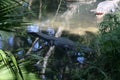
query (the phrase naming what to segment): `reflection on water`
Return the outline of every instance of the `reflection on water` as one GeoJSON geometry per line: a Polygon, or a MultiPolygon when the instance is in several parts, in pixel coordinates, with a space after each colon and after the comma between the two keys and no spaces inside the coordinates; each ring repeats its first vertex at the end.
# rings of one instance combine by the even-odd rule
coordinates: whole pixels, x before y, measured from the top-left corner
{"type": "MultiPolygon", "coordinates": [[[[90,10],[95,8],[96,6],[96,4],[95,3],[89,4],[74,3],[72,3],[72,4],[73,7],[77,6],[75,13],[72,15],[71,18],[69,18],[69,26],[65,26],[70,28],[69,29],[70,31],[75,33],[82,34],[82,32],[86,31],[90,31],[95,32],[98,30],[97,27],[96,18],[94,14],[90,12],[90,10]]],[[[69,17],[71,16],[66,16],[69,17]]]]}
{"type": "Polygon", "coordinates": [[[54,28],[58,27],[62,27],[61,26],[65,28],[63,29],[69,30],[69,31],[74,33],[81,34],[85,32],[86,31],[97,32],[98,30],[96,20],[96,18],[94,14],[90,12],[90,10],[96,8],[96,3],[87,4],[83,4],[83,3],[78,2],[76,3],[70,3],[67,5],[71,8],[69,9],[65,12],[63,14],[59,14],[56,18],[55,20],[54,18],[54,22],[52,22],[53,20],[52,18],[51,20],[51,15],[52,15],[53,18],[54,16],[53,14],[50,15],[49,13],[49,15],[50,19],[49,17],[46,21],[44,21],[39,24],[40,26],[45,28],[46,27],[53,27],[51,28],[56,27],[54,28]]]}
{"type": "Polygon", "coordinates": [[[71,24],[70,25],[73,29],[74,26],[79,27],[95,27],[96,26],[96,22],[95,15],[89,11],[94,8],[94,4],[82,4],[80,5],[79,3],[78,7],[78,11],[77,9],[76,15],[75,13],[70,21],[71,24]]]}

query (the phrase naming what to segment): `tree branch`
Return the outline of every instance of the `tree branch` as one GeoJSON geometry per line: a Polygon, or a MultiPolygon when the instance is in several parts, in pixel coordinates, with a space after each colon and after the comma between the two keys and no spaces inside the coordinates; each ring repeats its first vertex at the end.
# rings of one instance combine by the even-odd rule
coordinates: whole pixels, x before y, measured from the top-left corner
{"type": "Polygon", "coordinates": [[[60,2],[57,9],[56,13],[54,18],[56,18],[56,17],[58,14],[62,1],[63,0],[60,0],[60,2]]]}
{"type": "MultiPolygon", "coordinates": [[[[53,47],[50,47],[43,60],[43,64],[41,74],[42,72],[42,80],[46,80],[45,75],[46,68],[47,66],[48,60],[54,50],[55,46],[51,46],[53,47]]],[[[60,37],[62,33],[63,29],[60,27],[57,32],[55,36],[56,37],[60,37]]]]}
{"type": "Polygon", "coordinates": [[[27,55],[29,55],[31,52],[35,44],[39,39],[38,36],[33,43],[31,47],[31,49],[30,47],[26,54],[27,55]]]}

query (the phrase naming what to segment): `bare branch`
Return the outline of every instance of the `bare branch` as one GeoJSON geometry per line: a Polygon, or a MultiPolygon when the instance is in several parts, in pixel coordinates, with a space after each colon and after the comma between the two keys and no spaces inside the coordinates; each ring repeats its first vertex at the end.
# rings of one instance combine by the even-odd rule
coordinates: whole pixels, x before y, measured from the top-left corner
{"type": "MultiPolygon", "coordinates": [[[[50,47],[50,48],[46,54],[43,61],[42,72],[41,70],[42,76],[42,80],[45,80],[45,74],[44,76],[45,72],[47,66],[48,60],[54,50],[55,46],[54,46],[50,47]]],[[[55,36],[56,37],[60,37],[62,33],[63,29],[63,28],[60,27],[57,32],[55,36]]]]}
{"type": "Polygon", "coordinates": [[[39,11],[39,15],[38,19],[40,19],[42,15],[42,0],[40,0],[40,6],[39,11]]]}
{"type": "Polygon", "coordinates": [[[58,14],[62,1],[63,0],[60,0],[60,2],[57,9],[55,16],[55,19],[58,14]]]}
{"type": "Polygon", "coordinates": [[[39,39],[38,36],[33,43],[31,47],[31,49],[30,47],[26,54],[27,55],[29,55],[31,52],[34,46],[39,39]]]}

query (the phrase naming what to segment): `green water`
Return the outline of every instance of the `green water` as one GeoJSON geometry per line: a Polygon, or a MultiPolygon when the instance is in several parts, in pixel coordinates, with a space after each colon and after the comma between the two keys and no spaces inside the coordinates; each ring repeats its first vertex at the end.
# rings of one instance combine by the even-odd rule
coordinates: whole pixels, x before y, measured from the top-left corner
{"type": "Polygon", "coordinates": [[[79,27],[96,27],[96,18],[94,14],[90,12],[90,10],[95,8],[95,5],[93,4],[80,4],[79,3],[77,12],[73,15],[72,19],[70,19],[70,27],[74,28],[79,27]]]}
{"type": "MultiPolygon", "coordinates": [[[[97,29],[97,26],[98,25],[96,21],[96,18],[94,13],[90,12],[91,9],[95,9],[96,8],[96,3],[92,3],[92,4],[82,4],[78,2],[77,3],[70,3],[73,4],[73,8],[74,6],[77,6],[75,13],[73,13],[72,15],[68,16],[69,15],[69,13],[67,15],[63,17],[68,17],[69,19],[66,20],[66,19],[59,20],[64,23],[68,25],[65,26],[65,29],[69,28],[69,30],[74,32],[78,31],[78,33],[81,31],[81,28],[84,29],[84,32],[85,30],[90,30],[91,31],[92,30],[94,33],[95,31],[93,31],[93,30],[96,30],[97,29]],[[93,30],[91,28],[93,28],[93,30]],[[90,28],[88,29],[88,28],[90,28]],[[69,17],[70,17],[70,18],[69,17]]],[[[83,31],[83,30],[82,30],[83,31]]]]}

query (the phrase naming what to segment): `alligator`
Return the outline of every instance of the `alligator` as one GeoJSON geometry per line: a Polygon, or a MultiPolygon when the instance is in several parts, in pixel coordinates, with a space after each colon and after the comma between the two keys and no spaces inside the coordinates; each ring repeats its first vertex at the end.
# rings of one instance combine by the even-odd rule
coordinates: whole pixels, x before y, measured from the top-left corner
{"type": "Polygon", "coordinates": [[[32,34],[32,35],[40,38],[48,42],[48,44],[49,42],[51,46],[55,45],[55,46],[63,48],[68,50],[72,50],[75,51],[76,50],[76,46],[75,42],[74,42],[71,40],[64,37],[57,37],[59,38],[56,37],[47,35],[41,32],[28,32],[28,34],[32,34]]]}

